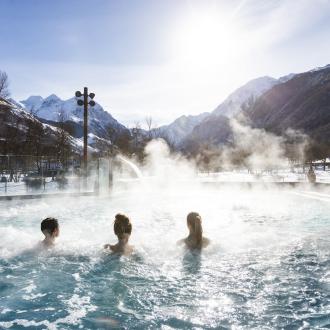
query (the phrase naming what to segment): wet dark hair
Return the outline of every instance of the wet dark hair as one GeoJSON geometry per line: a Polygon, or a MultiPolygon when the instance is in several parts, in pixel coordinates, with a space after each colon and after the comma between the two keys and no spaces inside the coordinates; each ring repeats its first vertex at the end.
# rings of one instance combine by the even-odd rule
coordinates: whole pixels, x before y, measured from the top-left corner
{"type": "Polygon", "coordinates": [[[46,232],[51,235],[53,234],[55,230],[59,228],[58,220],[54,218],[50,217],[49,217],[45,219],[41,222],[41,230],[44,234],[46,232]]]}
{"type": "Polygon", "coordinates": [[[202,236],[203,232],[201,222],[201,216],[196,212],[190,212],[187,216],[187,224],[190,229],[191,227],[192,234],[195,236],[197,244],[202,244],[202,236]]]}
{"type": "Polygon", "coordinates": [[[119,239],[123,238],[124,234],[126,234],[130,235],[132,231],[132,225],[129,218],[123,214],[118,214],[115,216],[114,227],[114,232],[118,237],[119,239]]]}

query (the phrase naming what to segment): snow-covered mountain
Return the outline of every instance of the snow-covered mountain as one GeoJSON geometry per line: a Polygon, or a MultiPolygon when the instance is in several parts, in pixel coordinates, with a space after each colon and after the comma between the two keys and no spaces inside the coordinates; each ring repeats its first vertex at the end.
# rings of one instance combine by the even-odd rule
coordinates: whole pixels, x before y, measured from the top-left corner
{"type": "Polygon", "coordinates": [[[278,79],[279,82],[282,83],[286,82],[291,79],[295,76],[297,75],[294,73],[290,73],[290,74],[283,76],[278,79]]]}
{"type": "MultiPolygon", "coordinates": [[[[11,99],[7,100],[0,98],[0,153],[7,154],[9,153],[24,154],[28,151],[28,154],[39,154],[43,153],[48,154],[50,153],[54,155],[56,154],[56,140],[59,135],[59,129],[56,127],[42,122],[32,114],[19,103],[11,99]]],[[[80,153],[82,149],[82,139],[78,139],[68,135],[68,142],[71,146],[73,152],[80,153]]],[[[91,152],[96,150],[90,147],[91,152]]]]}
{"type": "Polygon", "coordinates": [[[214,112],[195,127],[182,143],[183,149],[189,152],[199,152],[206,146],[219,146],[231,142],[232,131],[229,119],[242,110],[250,125],[280,135],[285,135],[287,130],[292,129],[308,135],[316,146],[313,150],[314,155],[319,152],[318,158],[321,153],[328,154],[330,137],[329,129],[330,125],[330,96],[329,92],[330,84],[330,65],[297,74],[290,74],[276,80],[270,79],[254,80],[243,86],[230,95],[214,112]],[[254,98],[249,102],[248,93],[254,98]],[[241,110],[236,106],[242,101],[241,110]]]}
{"type": "Polygon", "coordinates": [[[242,110],[242,106],[251,100],[251,101],[258,97],[281,81],[271,77],[265,76],[250,81],[232,93],[211,113],[205,112],[199,115],[193,116],[181,116],[173,122],[171,124],[158,128],[158,135],[166,139],[175,147],[179,147],[188,136],[193,132],[194,128],[201,125],[205,122],[205,128],[207,131],[207,125],[217,116],[222,116],[229,117],[233,116],[242,110]]]}
{"type": "MultiPolygon", "coordinates": [[[[170,124],[162,126],[156,129],[152,130],[152,136],[165,138],[169,143],[175,147],[179,147],[184,140],[190,135],[195,127],[202,124],[205,121],[210,122],[214,116],[219,115],[229,117],[233,116],[241,110],[243,105],[250,101],[255,99],[271,88],[275,85],[290,79],[294,75],[290,75],[277,79],[266,76],[252,80],[236,90],[231,94],[211,113],[205,112],[198,115],[184,115],[178,118],[170,124]]],[[[45,122],[56,126],[56,122],[63,121],[70,122],[74,131],[73,135],[78,138],[81,138],[83,133],[83,107],[77,105],[76,98],[71,98],[67,100],[63,100],[53,93],[45,99],[40,96],[31,96],[25,100],[20,101],[26,110],[45,122]]],[[[97,103],[89,109],[89,132],[95,136],[104,139],[111,140],[108,130],[112,131],[111,135],[115,134],[114,139],[120,134],[129,130],[115,119],[97,103]]],[[[144,135],[148,137],[147,132],[143,131],[144,135]]]]}
{"type": "Polygon", "coordinates": [[[317,67],[313,69],[308,71],[308,72],[312,72],[321,71],[325,69],[329,69],[330,68],[330,64],[328,64],[326,65],[321,67],[317,67]]]}
{"type": "Polygon", "coordinates": [[[263,95],[246,111],[246,115],[254,126],[268,130],[280,135],[288,129],[298,130],[306,134],[317,142],[319,150],[323,148],[322,144],[329,148],[330,135],[329,131],[330,123],[330,64],[326,66],[298,74],[284,83],[275,86],[263,95]]]}
{"type": "Polygon", "coordinates": [[[195,116],[191,115],[187,115],[189,116],[184,115],[178,118],[173,122],[171,124],[162,126],[157,129],[157,136],[164,138],[175,147],[179,146],[182,141],[186,136],[192,132],[193,128],[204,120],[204,119],[210,114],[206,112],[195,116]]]}
{"type": "MultiPolygon", "coordinates": [[[[26,110],[31,112],[43,121],[52,122],[67,121],[75,123],[77,127],[75,135],[77,137],[81,137],[83,131],[79,127],[81,128],[83,124],[83,107],[77,105],[77,101],[75,97],[71,98],[67,100],[63,100],[54,94],[52,94],[44,99],[40,96],[30,96],[27,100],[20,101],[24,106],[26,110]]],[[[103,108],[100,104],[96,103],[94,107],[89,108],[88,116],[89,124],[89,132],[101,138],[109,138],[109,128],[118,133],[125,131],[127,128],[115,119],[106,111],[103,108]]]]}
{"type": "Polygon", "coordinates": [[[220,115],[228,117],[232,117],[241,111],[243,104],[247,102],[251,99],[255,99],[278,83],[280,83],[277,79],[267,76],[261,77],[251,80],[241,87],[237,89],[226,98],[212,113],[214,115],[220,115]]]}
{"type": "Polygon", "coordinates": [[[33,112],[35,109],[39,109],[43,102],[44,101],[42,97],[40,96],[30,96],[29,98],[25,100],[20,102],[29,112],[33,112]]]}

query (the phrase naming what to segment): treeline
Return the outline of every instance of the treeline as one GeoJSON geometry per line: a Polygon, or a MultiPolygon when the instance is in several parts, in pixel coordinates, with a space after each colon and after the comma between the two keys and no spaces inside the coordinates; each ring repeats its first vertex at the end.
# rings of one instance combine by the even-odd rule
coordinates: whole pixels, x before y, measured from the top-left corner
{"type": "Polygon", "coordinates": [[[311,138],[303,144],[298,141],[285,141],[280,146],[280,153],[272,155],[272,153],[264,152],[257,147],[258,141],[256,141],[255,145],[235,144],[231,142],[220,145],[213,145],[210,143],[196,144],[194,149],[190,144],[190,151],[185,153],[190,160],[195,160],[198,167],[205,171],[216,171],[240,169],[244,168],[251,171],[256,167],[265,170],[272,170],[278,168],[280,161],[282,166],[289,166],[293,168],[298,165],[307,165],[317,160],[326,160],[330,154],[330,148],[329,144],[318,141],[311,138]]]}
{"type": "Polygon", "coordinates": [[[73,148],[70,133],[64,128],[64,123],[55,130],[46,125],[44,125],[39,121],[26,113],[17,109],[13,110],[11,104],[2,98],[0,106],[0,154],[5,155],[22,155],[38,157],[45,156],[51,156],[57,160],[63,162],[78,152],[73,148]]]}
{"type": "Polygon", "coordinates": [[[145,147],[156,135],[142,129],[137,125],[130,130],[128,129],[119,131],[109,125],[104,135],[104,139],[100,139],[91,145],[95,148],[99,150],[97,154],[100,156],[114,155],[117,153],[122,153],[130,157],[132,156],[142,162],[145,157],[145,147]]]}

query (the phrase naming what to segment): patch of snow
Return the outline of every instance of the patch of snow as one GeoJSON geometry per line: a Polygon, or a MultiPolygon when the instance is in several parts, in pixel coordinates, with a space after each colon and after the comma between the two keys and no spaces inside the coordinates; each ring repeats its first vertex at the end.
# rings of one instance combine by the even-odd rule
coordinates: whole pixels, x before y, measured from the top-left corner
{"type": "Polygon", "coordinates": [[[40,107],[44,100],[41,96],[30,96],[28,99],[20,101],[20,103],[24,105],[27,110],[30,111],[36,109],[38,109],[40,107]]]}
{"type": "Polygon", "coordinates": [[[294,73],[290,73],[290,74],[283,76],[278,79],[280,81],[278,82],[284,83],[292,79],[292,78],[296,76],[296,74],[294,73]]]}
{"type": "Polygon", "coordinates": [[[168,125],[162,126],[157,129],[152,131],[152,132],[158,131],[162,137],[168,138],[170,142],[178,146],[188,134],[190,134],[195,126],[201,123],[208,115],[210,114],[206,112],[196,116],[190,115],[188,116],[184,115],[176,119],[175,121],[168,125]]]}
{"type": "Polygon", "coordinates": [[[326,65],[322,67],[317,67],[313,69],[308,71],[309,72],[315,72],[320,71],[325,69],[329,69],[330,68],[330,64],[329,64],[327,65],[326,65]]]}
{"type": "Polygon", "coordinates": [[[221,115],[231,117],[237,114],[242,109],[242,105],[246,102],[251,98],[256,98],[263,94],[274,86],[280,82],[276,79],[271,77],[266,76],[258,78],[252,80],[236,90],[225,99],[211,114],[217,115],[221,115]]]}

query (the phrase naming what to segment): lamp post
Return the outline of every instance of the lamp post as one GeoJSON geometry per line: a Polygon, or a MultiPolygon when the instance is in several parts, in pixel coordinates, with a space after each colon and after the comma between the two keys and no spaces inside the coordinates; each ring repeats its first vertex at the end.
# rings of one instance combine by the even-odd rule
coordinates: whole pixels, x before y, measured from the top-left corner
{"type": "Polygon", "coordinates": [[[88,95],[88,88],[84,86],[84,91],[82,94],[80,91],[76,91],[75,95],[77,99],[77,102],[78,106],[84,106],[84,135],[83,156],[83,162],[84,174],[85,182],[84,180],[85,187],[86,189],[87,183],[87,165],[88,157],[87,159],[88,138],[88,105],[93,106],[95,106],[95,101],[93,101],[95,94],[93,93],[89,93],[88,95]],[[79,99],[79,98],[83,97],[83,99],[79,99]]]}

